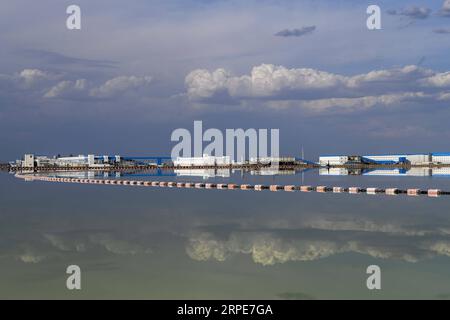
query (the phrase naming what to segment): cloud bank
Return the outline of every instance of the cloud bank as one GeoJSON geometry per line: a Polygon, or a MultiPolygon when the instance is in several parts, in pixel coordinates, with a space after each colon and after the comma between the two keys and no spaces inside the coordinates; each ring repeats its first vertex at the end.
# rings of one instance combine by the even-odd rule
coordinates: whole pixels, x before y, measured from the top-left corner
{"type": "Polygon", "coordinates": [[[20,90],[29,95],[50,99],[84,99],[88,98],[97,99],[103,99],[114,98],[126,95],[133,95],[138,96],[141,94],[145,95],[145,91],[151,84],[154,79],[150,76],[117,76],[107,80],[101,84],[96,84],[86,79],[64,79],[64,74],[54,74],[50,72],[38,69],[25,69],[12,75],[4,74],[0,74],[0,90],[6,91],[16,90],[20,90]]]}
{"type": "Polygon", "coordinates": [[[339,74],[308,68],[297,68],[289,69],[283,66],[278,66],[270,64],[263,64],[253,67],[249,75],[235,76],[225,69],[221,68],[211,72],[204,69],[198,69],[191,72],[185,77],[188,98],[192,101],[203,103],[227,103],[230,99],[241,103],[252,100],[269,101],[272,106],[285,106],[294,105],[318,109],[324,109],[334,107],[364,108],[379,105],[390,105],[408,101],[438,101],[447,100],[450,89],[450,72],[441,73],[414,65],[410,65],[398,68],[371,71],[367,73],[351,76],[339,74]]]}

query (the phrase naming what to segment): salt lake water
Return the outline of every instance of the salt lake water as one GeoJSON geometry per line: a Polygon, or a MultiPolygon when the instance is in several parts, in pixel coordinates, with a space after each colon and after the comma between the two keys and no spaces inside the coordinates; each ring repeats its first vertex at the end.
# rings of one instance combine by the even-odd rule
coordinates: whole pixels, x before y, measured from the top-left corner
{"type": "MultiPolygon", "coordinates": [[[[160,188],[38,182],[28,182],[3,172],[0,177],[0,298],[58,298],[69,299],[92,298],[197,299],[349,299],[450,298],[450,196],[437,198],[375,195],[325,194],[316,193],[160,188]],[[74,264],[80,266],[82,274],[82,289],[70,291],[66,288],[66,267],[74,264]],[[370,264],[381,267],[381,290],[368,290],[366,269],[370,264]]],[[[140,172],[133,179],[181,181],[200,181],[234,183],[420,188],[437,188],[450,191],[450,179],[439,177],[364,176],[360,175],[339,176],[321,175],[314,170],[302,174],[269,176],[249,174],[237,171],[228,177],[209,178],[186,176],[153,177],[140,172]]]]}

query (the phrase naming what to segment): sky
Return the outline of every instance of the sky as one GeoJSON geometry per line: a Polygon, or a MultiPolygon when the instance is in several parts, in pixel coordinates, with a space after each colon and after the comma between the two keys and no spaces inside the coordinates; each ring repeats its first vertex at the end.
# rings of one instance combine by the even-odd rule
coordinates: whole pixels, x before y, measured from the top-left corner
{"type": "Polygon", "coordinates": [[[281,154],[299,156],[303,146],[306,158],[316,160],[318,155],[335,153],[356,154],[406,152],[450,152],[450,128],[447,124],[450,114],[450,1],[382,1],[256,0],[242,1],[224,0],[86,1],[43,1],[4,0],[0,5],[0,162],[20,158],[25,153],[48,154],[80,154],[169,155],[175,143],[170,140],[171,132],[178,128],[193,129],[193,120],[203,120],[203,128],[259,128],[280,129],[281,154]],[[66,9],[71,3],[81,7],[81,30],[66,29],[66,9]],[[381,30],[368,30],[366,7],[376,3],[381,9],[381,30]]]}

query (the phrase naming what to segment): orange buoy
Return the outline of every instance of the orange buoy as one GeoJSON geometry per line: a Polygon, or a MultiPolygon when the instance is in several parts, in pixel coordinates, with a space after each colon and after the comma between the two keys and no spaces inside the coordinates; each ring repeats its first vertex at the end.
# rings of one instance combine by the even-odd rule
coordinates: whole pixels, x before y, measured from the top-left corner
{"type": "Polygon", "coordinates": [[[300,191],[303,192],[310,192],[312,188],[311,186],[300,186],[300,191]]]}
{"type": "Polygon", "coordinates": [[[295,191],[295,186],[293,185],[287,185],[285,186],[284,187],[284,191],[292,192],[295,191]]]}
{"type": "Polygon", "coordinates": [[[385,190],[385,194],[388,195],[397,195],[398,191],[398,189],[396,188],[388,188],[385,190]]]}
{"type": "Polygon", "coordinates": [[[348,192],[351,194],[358,194],[360,192],[360,188],[356,187],[351,187],[347,190],[349,190],[348,192]]]}
{"type": "Polygon", "coordinates": [[[440,195],[440,190],[438,189],[429,189],[427,194],[428,194],[429,197],[439,197],[440,195]]]}
{"type": "Polygon", "coordinates": [[[410,196],[418,196],[420,194],[420,190],[418,189],[407,189],[407,195],[410,196]]]}

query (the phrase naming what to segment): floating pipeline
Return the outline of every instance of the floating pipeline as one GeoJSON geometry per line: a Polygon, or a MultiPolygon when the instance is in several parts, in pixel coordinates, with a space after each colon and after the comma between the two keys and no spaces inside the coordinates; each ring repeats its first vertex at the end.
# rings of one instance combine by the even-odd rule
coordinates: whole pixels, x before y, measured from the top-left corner
{"type": "Polygon", "coordinates": [[[388,188],[379,188],[371,187],[363,188],[359,187],[317,186],[310,186],[304,185],[300,186],[292,185],[270,185],[232,184],[189,182],[155,181],[129,180],[105,179],[69,178],[63,178],[39,176],[28,174],[16,174],[15,177],[23,179],[27,181],[36,181],[53,182],[86,184],[109,185],[132,186],[166,188],[206,189],[225,190],[260,191],[283,192],[300,192],[307,193],[311,192],[322,193],[334,193],[339,194],[343,193],[352,194],[382,195],[393,196],[404,195],[412,197],[422,196],[426,196],[434,198],[444,195],[450,195],[450,191],[445,191],[438,189],[420,189],[414,188],[410,189],[388,188]]]}

